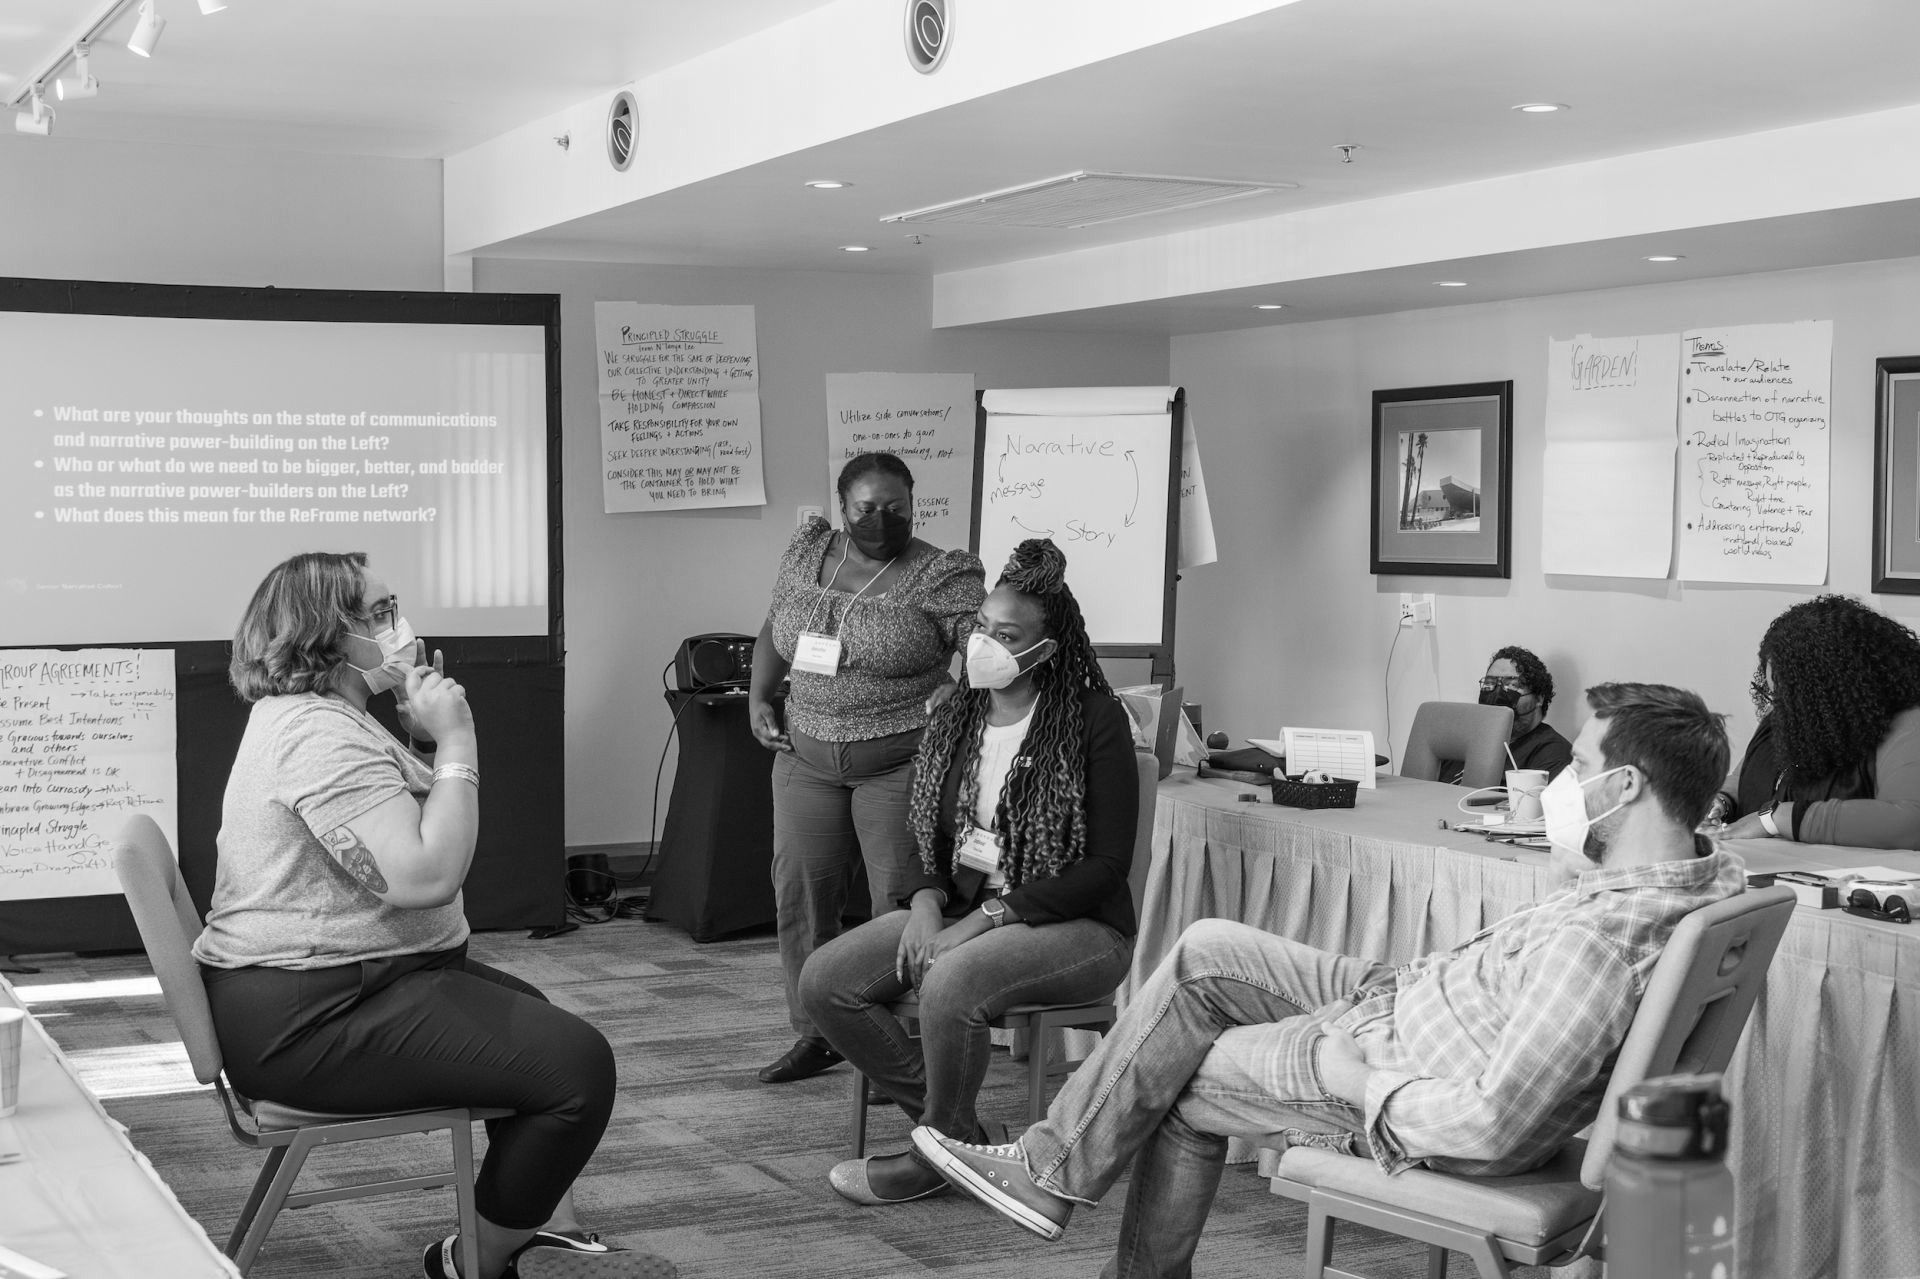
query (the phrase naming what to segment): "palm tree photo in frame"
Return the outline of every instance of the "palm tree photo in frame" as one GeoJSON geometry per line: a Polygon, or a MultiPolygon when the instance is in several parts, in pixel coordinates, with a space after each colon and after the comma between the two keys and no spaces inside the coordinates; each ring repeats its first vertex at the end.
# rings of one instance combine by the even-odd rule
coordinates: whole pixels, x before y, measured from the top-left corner
{"type": "Polygon", "coordinates": [[[1511,468],[1511,381],[1374,391],[1372,401],[1371,571],[1376,574],[1510,578],[1511,468]]]}

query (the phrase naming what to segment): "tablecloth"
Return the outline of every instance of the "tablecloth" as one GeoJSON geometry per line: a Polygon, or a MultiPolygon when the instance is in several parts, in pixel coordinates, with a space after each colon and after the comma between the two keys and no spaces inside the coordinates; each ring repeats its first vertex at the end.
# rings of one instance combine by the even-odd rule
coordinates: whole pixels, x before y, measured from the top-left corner
{"type": "MultiPolygon", "coordinates": [[[[128,1139],[125,1128],[108,1115],[37,1021],[29,1018],[25,1025],[19,1109],[0,1121],[0,1151],[19,1151],[21,1159],[0,1165],[0,1245],[67,1273],[73,1279],[196,1279],[239,1275],[128,1139]]],[[[23,1006],[11,986],[0,977],[0,1006],[23,1006]]],[[[217,1113],[209,1111],[208,1123],[219,1123],[217,1113]]]]}

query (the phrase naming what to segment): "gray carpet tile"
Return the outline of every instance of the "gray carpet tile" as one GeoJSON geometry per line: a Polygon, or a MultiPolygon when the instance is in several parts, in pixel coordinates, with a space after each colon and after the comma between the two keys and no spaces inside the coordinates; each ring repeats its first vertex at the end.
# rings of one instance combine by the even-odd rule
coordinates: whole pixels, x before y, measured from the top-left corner
{"type": "MultiPolygon", "coordinates": [[[[886,1209],[856,1208],[832,1194],[825,1174],[848,1151],[851,1072],[844,1065],[812,1080],[769,1088],[753,1076],[791,1044],[774,941],[765,934],[698,945],[669,925],[617,920],[541,942],[513,932],[476,935],[472,953],[540,986],[555,1003],[588,1018],[609,1037],[620,1063],[620,1092],[607,1135],[576,1189],[582,1217],[613,1240],[673,1257],[686,1279],[945,1276],[953,1279],[1096,1276],[1112,1252],[1125,1183],[1099,1208],[1079,1210],[1063,1242],[1044,1244],[957,1195],[886,1209]]],[[[195,1085],[179,1058],[177,1035],[157,995],[40,1002],[35,1010],[193,1216],[221,1243],[259,1167],[259,1157],[232,1142],[211,1093],[195,1085]]],[[[263,1278],[325,1275],[359,1279],[417,1274],[421,1247],[454,1229],[451,1192],[437,1190],[316,1207],[282,1215],[252,1273],[263,1278]]],[[[1195,1264],[1200,1275],[1286,1277],[1300,1274],[1306,1211],[1271,1194],[1249,1166],[1229,1169],[1195,1264]]],[[[404,1138],[316,1152],[302,1185],[319,1184],[335,1173],[407,1175],[445,1162],[445,1136],[404,1138]]],[[[150,975],[143,955],[35,957],[43,972],[12,978],[18,987],[100,983],[150,975]]],[[[1352,1229],[1335,1260],[1384,1279],[1425,1275],[1420,1246],[1352,1229]]],[[[1001,1051],[982,1094],[981,1113],[1017,1122],[1024,1113],[1024,1075],[1001,1051]]],[[[890,1107],[872,1110],[869,1153],[903,1149],[908,1123],[890,1107]]],[[[1466,1258],[1455,1256],[1455,1274],[1471,1274],[1466,1258]]]]}

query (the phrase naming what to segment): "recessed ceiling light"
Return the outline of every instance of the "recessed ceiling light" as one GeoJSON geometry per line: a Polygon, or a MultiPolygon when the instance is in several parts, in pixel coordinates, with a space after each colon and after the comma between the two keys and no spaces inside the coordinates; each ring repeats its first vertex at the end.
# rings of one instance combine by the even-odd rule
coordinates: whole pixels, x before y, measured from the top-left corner
{"type": "Polygon", "coordinates": [[[1455,280],[1438,280],[1433,282],[1436,286],[1449,288],[1466,287],[1468,282],[1455,280]]]}
{"type": "Polygon", "coordinates": [[[1255,304],[1254,309],[1263,310],[1276,310],[1285,309],[1285,304],[1279,304],[1268,303],[1264,304],[1255,304]]]}
{"type": "Polygon", "coordinates": [[[839,246],[841,251],[851,253],[862,253],[870,251],[870,246],[853,244],[839,246]]]}
{"type": "Polygon", "coordinates": [[[1569,104],[1546,102],[1532,102],[1514,105],[1511,109],[1522,113],[1535,114],[1553,113],[1570,109],[1569,104]]]}
{"type": "Polygon", "coordinates": [[[1655,263],[1669,263],[1683,260],[1685,255],[1669,254],[1646,255],[1644,260],[1655,263]]]}
{"type": "Polygon", "coordinates": [[[810,188],[821,190],[841,189],[853,185],[850,183],[838,180],[824,179],[806,181],[804,185],[810,188]]]}

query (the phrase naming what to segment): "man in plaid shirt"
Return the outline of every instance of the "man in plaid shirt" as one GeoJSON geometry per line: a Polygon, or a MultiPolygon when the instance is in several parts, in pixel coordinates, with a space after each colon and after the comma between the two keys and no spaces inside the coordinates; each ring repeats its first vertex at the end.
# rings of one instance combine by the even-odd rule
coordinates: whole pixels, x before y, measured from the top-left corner
{"type": "Polygon", "coordinates": [[[1605,684],[1586,693],[1593,713],[1576,740],[1573,763],[1545,796],[1554,863],[1572,882],[1536,905],[1514,913],[1460,946],[1395,967],[1322,951],[1236,923],[1210,919],[1191,925],[1039,1123],[1011,1146],[975,1146],[918,1127],[914,1147],[950,1181],[1046,1239],[1059,1237],[1075,1203],[1096,1203],[1131,1163],[1133,1172],[1112,1275],[1186,1275],[1221,1176],[1229,1135],[1267,1144],[1315,1144],[1371,1157],[1389,1174],[1415,1165],[1474,1175],[1509,1175],[1541,1165],[1595,1116],[1610,1067],[1668,935],[1683,915],[1744,888],[1742,864],[1695,834],[1728,767],[1728,746],[1721,720],[1692,692],[1660,685],[1605,684]]]}

